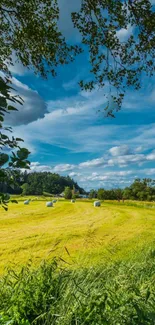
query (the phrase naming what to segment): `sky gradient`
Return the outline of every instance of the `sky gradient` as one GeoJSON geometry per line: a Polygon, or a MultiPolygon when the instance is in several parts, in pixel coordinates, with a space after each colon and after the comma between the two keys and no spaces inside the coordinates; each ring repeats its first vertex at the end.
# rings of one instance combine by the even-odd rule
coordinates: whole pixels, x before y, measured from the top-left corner
{"type": "MultiPolygon", "coordinates": [[[[117,113],[114,119],[104,117],[104,108],[106,105],[106,99],[104,94],[108,92],[108,86],[103,90],[96,90],[91,93],[82,91],[77,83],[82,79],[87,79],[89,74],[88,52],[86,52],[75,59],[74,63],[64,67],[58,68],[58,76],[54,79],[48,75],[48,80],[44,80],[27,70],[17,62],[11,68],[13,75],[13,86],[24,100],[24,105],[18,108],[20,112],[14,112],[7,117],[7,124],[12,126],[16,136],[22,137],[25,141],[25,145],[31,152],[30,158],[32,171],[49,171],[58,173],[62,175],[69,175],[83,187],[87,190],[102,187],[107,188],[128,186],[133,182],[134,178],[145,178],[143,177],[155,178],[155,79],[142,78],[142,87],[140,91],[136,91],[132,89],[128,89],[123,103],[121,112],[117,113]]],[[[60,4],[60,28],[69,41],[75,40],[80,43],[80,36],[77,31],[73,30],[70,18],[70,11],[78,9],[80,4],[80,0],[69,8],[65,8],[65,0],[59,0],[60,4]]],[[[131,33],[130,27],[126,30],[119,30],[119,38],[126,39],[131,33]]]]}

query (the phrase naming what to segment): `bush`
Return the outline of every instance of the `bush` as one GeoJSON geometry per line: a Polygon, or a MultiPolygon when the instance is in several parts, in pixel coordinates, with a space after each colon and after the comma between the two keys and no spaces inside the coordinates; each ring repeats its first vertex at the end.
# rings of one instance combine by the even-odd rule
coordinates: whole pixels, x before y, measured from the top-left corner
{"type": "Polygon", "coordinates": [[[71,199],[72,197],[72,192],[70,188],[71,187],[65,187],[65,189],[64,193],[65,199],[71,199]]]}
{"type": "Polygon", "coordinates": [[[56,259],[51,263],[45,262],[36,270],[31,270],[27,267],[23,268],[18,274],[13,271],[8,272],[8,275],[1,279],[0,286],[0,324],[25,325],[52,325],[74,325],[78,324],[93,325],[151,325],[155,324],[155,284],[154,280],[155,260],[155,251],[151,250],[142,260],[136,263],[117,263],[108,267],[102,266],[87,269],[77,270],[67,270],[58,265],[56,259]]]}

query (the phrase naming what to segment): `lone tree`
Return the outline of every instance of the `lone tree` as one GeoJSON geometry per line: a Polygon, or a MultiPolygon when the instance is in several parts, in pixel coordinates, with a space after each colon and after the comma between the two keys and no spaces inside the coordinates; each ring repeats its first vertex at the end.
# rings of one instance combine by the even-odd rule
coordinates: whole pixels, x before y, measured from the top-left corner
{"type": "Polygon", "coordinates": [[[70,187],[65,187],[65,189],[64,193],[65,199],[71,199],[72,197],[72,189],[71,191],[70,187]]]}

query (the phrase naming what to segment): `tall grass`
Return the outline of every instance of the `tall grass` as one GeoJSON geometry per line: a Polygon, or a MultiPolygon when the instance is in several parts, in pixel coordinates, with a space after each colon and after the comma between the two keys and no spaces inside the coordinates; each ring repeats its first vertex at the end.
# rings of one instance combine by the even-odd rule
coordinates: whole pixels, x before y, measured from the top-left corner
{"type": "Polygon", "coordinates": [[[16,273],[12,270],[8,270],[7,275],[0,280],[0,324],[3,325],[70,325],[131,325],[151,325],[155,324],[155,251],[151,248],[147,254],[143,254],[136,262],[118,262],[109,266],[101,265],[97,267],[69,270],[63,267],[62,263],[55,259],[51,262],[43,262],[38,269],[31,270],[31,266],[24,267],[20,272],[16,273]]]}

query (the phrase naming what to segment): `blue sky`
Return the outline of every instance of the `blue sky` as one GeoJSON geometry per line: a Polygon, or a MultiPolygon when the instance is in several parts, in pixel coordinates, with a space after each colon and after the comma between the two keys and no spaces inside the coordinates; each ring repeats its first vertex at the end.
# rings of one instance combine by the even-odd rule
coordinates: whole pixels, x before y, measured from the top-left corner
{"type": "MultiPolygon", "coordinates": [[[[30,158],[32,171],[47,171],[56,172],[63,175],[69,175],[75,179],[79,184],[87,190],[93,188],[105,187],[105,188],[129,186],[133,181],[135,177],[146,177],[155,178],[155,79],[151,79],[143,78],[141,91],[136,92],[128,88],[121,112],[117,113],[115,119],[104,118],[104,108],[106,104],[104,93],[108,92],[107,88],[101,91],[96,90],[91,93],[87,93],[79,89],[78,82],[80,79],[88,77],[88,52],[77,58],[74,63],[62,68],[58,68],[58,75],[54,80],[50,75],[48,80],[44,80],[28,71],[17,62],[11,69],[14,77],[13,82],[14,86],[25,101],[23,107],[19,107],[19,112],[11,114],[7,119],[7,123],[12,126],[16,136],[22,137],[25,141],[25,146],[29,148],[31,152],[30,158]]],[[[78,9],[80,1],[72,2],[71,7],[65,7],[65,0],[59,0],[61,7],[60,28],[67,38],[69,40],[75,39],[80,42],[80,37],[78,33],[73,30],[69,16],[69,10],[78,9]]],[[[120,30],[119,37],[123,39],[129,36],[132,29],[129,26],[128,30],[120,30]]]]}

